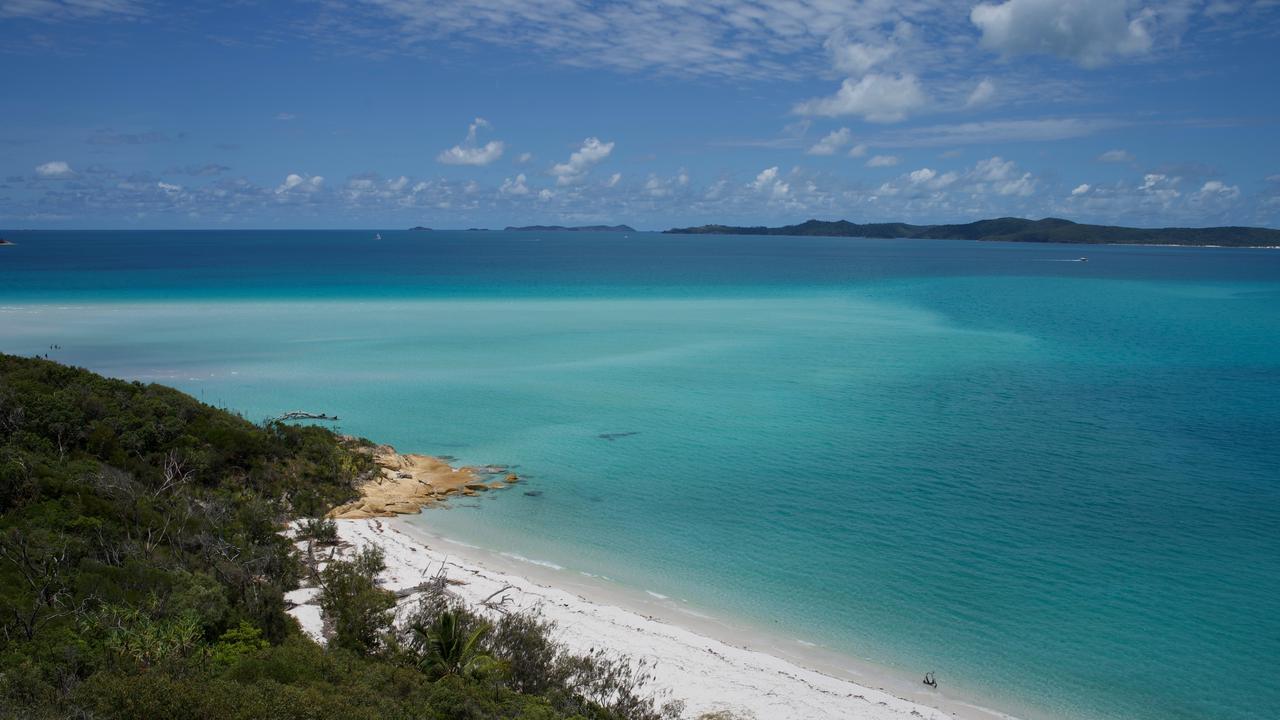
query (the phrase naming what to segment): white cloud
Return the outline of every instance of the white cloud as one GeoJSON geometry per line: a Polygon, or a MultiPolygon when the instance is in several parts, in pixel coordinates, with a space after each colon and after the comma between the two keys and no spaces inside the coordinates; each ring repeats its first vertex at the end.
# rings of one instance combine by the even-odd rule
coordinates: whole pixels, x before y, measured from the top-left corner
{"type": "Polygon", "coordinates": [[[923,106],[927,101],[916,76],[910,74],[888,75],[871,73],[854,82],[853,78],[846,79],[834,96],[806,101],[796,106],[794,111],[800,114],[832,117],[853,115],[862,117],[871,122],[895,122],[906,118],[909,113],[923,106]]]}
{"type": "Polygon", "coordinates": [[[1237,2],[1231,2],[1224,0],[1215,0],[1207,5],[1204,9],[1204,14],[1209,17],[1215,17],[1234,14],[1241,9],[1241,3],[1237,2]]]}
{"type": "Polygon", "coordinates": [[[877,45],[861,42],[849,42],[838,36],[834,36],[826,42],[827,49],[831,52],[834,69],[853,76],[862,76],[878,65],[882,64],[896,54],[897,48],[892,45],[877,45]]]}
{"type": "Polygon", "coordinates": [[[526,184],[526,175],[522,173],[517,175],[514,179],[510,178],[505,178],[499,189],[499,193],[503,195],[513,195],[518,196],[528,194],[530,191],[526,184]]]}
{"type": "Polygon", "coordinates": [[[532,161],[534,156],[529,152],[525,152],[518,155],[515,161],[518,164],[526,164],[532,161]]]}
{"type": "Polygon", "coordinates": [[[966,100],[965,107],[970,108],[978,107],[990,103],[994,97],[996,92],[996,87],[994,82],[989,78],[983,78],[975,87],[966,100]]]}
{"type": "Polygon", "coordinates": [[[776,180],[778,176],[779,170],[778,166],[774,166],[761,171],[757,176],[752,185],[756,190],[761,190],[768,186],[776,180]]]}
{"type": "Polygon", "coordinates": [[[1211,180],[1204,183],[1202,187],[1193,197],[1198,201],[1211,200],[1236,200],[1240,195],[1240,191],[1238,186],[1228,185],[1221,181],[1217,180],[1211,180]]]}
{"type": "Polygon", "coordinates": [[[972,174],[978,180],[984,182],[995,182],[1007,180],[1015,173],[1015,163],[1011,161],[1006,161],[999,156],[995,156],[980,161],[975,164],[972,174]]]}
{"type": "Polygon", "coordinates": [[[582,144],[580,148],[571,155],[568,161],[554,165],[549,172],[557,178],[557,185],[569,185],[579,182],[592,168],[610,155],[614,147],[614,142],[605,143],[594,137],[588,137],[582,144]]]}
{"type": "Polygon", "coordinates": [[[1125,150],[1121,149],[1114,149],[1105,152],[1098,156],[1097,160],[1101,162],[1110,163],[1127,163],[1132,162],[1136,159],[1132,154],[1125,150]]]}
{"type": "Polygon", "coordinates": [[[980,3],[970,13],[971,21],[981,29],[981,46],[1007,56],[1023,54],[1050,54],[1069,59],[1086,68],[1100,67],[1116,56],[1135,55],[1148,52],[1152,46],[1151,27],[1155,21],[1154,12],[1148,9],[1130,15],[1128,0],[1007,0],[1000,4],[980,3]]]}
{"type": "Polygon", "coordinates": [[[46,178],[62,178],[74,176],[75,173],[66,161],[49,161],[35,167],[35,172],[39,177],[46,178]]]}
{"type": "Polygon", "coordinates": [[[477,166],[487,165],[500,158],[505,148],[503,141],[491,141],[480,147],[470,147],[456,146],[441,152],[436,158],[438,162],[445,164],[477,166]]]}
{"type": "Polygon", "coordinates": [[[937,175],[936,171],[929,168],[922,168],[922,169],[910,172],[908,176],[911,182],[919,184],[931,180],[937,175]]]}
{"type": "Polygon", "coordinates": [[[157,187],[165,192],[174,193],[181,192],[182,187],[179,185],[168,183],[162,181],[157,183],[157,187]]]}
{"type": "Polygon", "coordinates": [[[1125,125],[1124,121],[1106,118],[1043,118],[1026,120],[987,121],[918,127],[907,130],[885,132],[871,139],[874,144],[891,147],[922,147],[973,144],[989,144],[999,142],[1035,142],[1061,140],[1085,136],[1125,125]]]}
{"type": "Polygon", "coordinates": [[[555,197],[555,192],[549,189],[541,189],[538,194],[538,198],[543,201],[548,201],[555,197]]]}
{"type": "Polygon", "coordinates": [[[851,140],[851,132],[847,127],[843,127],[828,134],[817,143],[808,149],[807,153],[811,155],[827,156],[832,155],[849,143],[851,140]]]}
{"type": "Polygon", "coordinates": [[[923,168],[908,173],[907,179],[911,184],[925,187],[932,190],[940,190],[949,186],[956,182],[960,176],[954,172],[948,172],[940,174],[931,168],[923,168]]]}
{"type": "Polygon", "coordinates": [[[952,28],[966,25],[965,9],[938,2],[835,2],[831,0],[717,0],[713,2],[587,2],[583,0],[365,0],[351,8],[337,3],[315,30],[368,52],[372,38],[378,40],[376,52],[424,53],[465,37],[467,44],[485,44],[519,48],[523,55],[542,55],[562,64],[595,69],[608,68],[637,73],[775,80],[812,77],[833,60],[851,69],[877,65],[895,42],[883,30],[906,23],[945,23],[952,28]],[[845,32],[861,47],[846,49],[845,32]]]}
{"type": "Polygon", "coordinates": [[[1180,177],[1172,177],[1162,173],[1148,173],[1143,176],[1142,184],[1137,187],[1138,191],[1146,200],[1167,208],[1171,206],[1173,202],[1181,197],[1181,193],[1176,187],[1181,181],[1180,177]]]}
{"type": "Polygon", "coordinates": [[[281,121],[291,121],[297,119],[298,116],[295,114],[287,112],[279,112],[275,117],[276,120],[281,121]]]}
{"type": "Polygon", "coordinates": [[[1072,197],[1083,195],[1090,191],[1091,187],[1088,183],[1083,183],[1075,187],[1071,192],[1072,197]]]}
{"type": "Polygon", "coordinates": [[[995,184],[994,188],[999,195],[1008,196],[1019,196],[1024,197],[1032,195],[1036,191],[1037,182],[1030,172],[1026,172],[1017,178],[995,184]]]}
{"type": "Polygon", "coordinates": [[[505,146],[503,142],[497,140],[491,141],[481,146],[477,145],[477,134],[479,129],[491,127],[489,123],[483,118],[476,118],[469,126],[467,136],[461,144],[443,151],[436,157],[437,161],[444,164],[478,166],[485,166],[499,159],[504,152],[505,146]]]}
{"type": "Polygon", "coordinates": [[[770,201],[785,200],[790,194],[790,185],[779,178],[779,169],[776,165],[765,169],[760,172],[749,186],[759,193],[768,193],[770,201]]]}
{"type": "Polygon", "coordinates": [[[2,0],[0,4],[0,19],[11,18],[25,18],[49,21],[82,19],[113,15],[140,16],[144,14],[144,10],[136,0],[2,0]]]}
{"type": "MultiPolygon", "coordinates": [[[[281,184],[275,190],[276,194],[284,194],[293,192],[312,193],[321,189],[324,182],[324,176],[311,176],[294,173],[290,173],[281,184]]],[[[351,182],[358,182],[356,179],[351,182]]]]}
{"type": "Polygon", "coordinates": [[[867,144],[860,143],[850,148],[847,155],[852,158],[860,158],[866,155],[868,148],[867,144]]]}
{"type": "Polygon", "coordinates": [[[866,167],[889,167],[896,166],[900,161],[900,157],[889,155],[876,155],[865,162],[866,167]]]}
{"type": "Polygon", "coordinates": [[[615,173],[606,181],[605,186],[609,188],[612,188],[618,185],[622,177],[622,173],[615,173]]]}

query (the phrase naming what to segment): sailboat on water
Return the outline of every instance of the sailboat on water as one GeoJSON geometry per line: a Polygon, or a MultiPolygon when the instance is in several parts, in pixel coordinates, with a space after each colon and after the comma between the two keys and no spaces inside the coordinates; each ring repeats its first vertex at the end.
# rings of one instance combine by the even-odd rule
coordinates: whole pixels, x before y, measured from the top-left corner
{"type": "Polygon", "coordinates": [[[375,240],[382,240],[382,237],[380,233],[375,233],[375,240]]]}

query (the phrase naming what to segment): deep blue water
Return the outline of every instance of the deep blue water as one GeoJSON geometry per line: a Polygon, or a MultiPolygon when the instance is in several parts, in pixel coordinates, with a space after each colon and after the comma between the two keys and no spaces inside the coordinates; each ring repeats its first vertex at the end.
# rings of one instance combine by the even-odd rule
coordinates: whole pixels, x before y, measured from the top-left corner
{"type": "Polygon", "coordinates": [[[257,419],[297,407],[338,413],[346,431],[467,462],[517,463],[541,496],[510,492],[423,519],[446,536],[587,572],[911,674],[933,668],[951,686],[1023,715],[1137,719],[1270,718],[1280,711],[1280,415],[1280,251],[850,239],[473,232],[400,233],[298,232],[8,233],[16,247],[0,248],[0,351],[30,354],[61,344],[54,357],[115,375],[164,381],[257,419]]]}

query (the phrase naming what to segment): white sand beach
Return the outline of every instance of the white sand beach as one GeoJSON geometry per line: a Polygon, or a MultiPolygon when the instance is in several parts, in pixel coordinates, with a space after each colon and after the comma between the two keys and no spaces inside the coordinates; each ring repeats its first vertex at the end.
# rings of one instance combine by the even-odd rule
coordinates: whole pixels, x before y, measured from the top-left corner
{"type": "MultiPolygon", "coordinates": [[[[661,697],[686,701],[686,717],[696,718],[705,713],[728,710],[743,717],[764,720],[890,720],[904,718],[987,720],[1010,717],[947,696],[944,690],[887,688],[874,677],[859,677],[866,685],[836,676],[847,674],[830,668],[808,669],[816,665],[714,639],[706,630],[715,627],[714,621],[673,623],[670,619],[634,609],[594,587],[569,581],[568,573],[497,555],[429,536],[403,517],[337,520],[339,535],[346,552],[372,544],[383,549],[388,568],[379,579],[388,590],[406,590],[444,570],[458,596],[473,606],[492,596],[508,596],[511,609],[536,610],[557,624],[558,638],[572,650],[581,652],[600,647],[635,658],[654,661],[652,689],[661,697]]],[[[291,612],[308,634],[323,642],[322,618],[311,587],[289,593],[291,612]]],[[[414,603],[415,595],[401,599],[402,608],[414,603]]],[[[719,631],[716,636],[739,639],[719,631]]]]}

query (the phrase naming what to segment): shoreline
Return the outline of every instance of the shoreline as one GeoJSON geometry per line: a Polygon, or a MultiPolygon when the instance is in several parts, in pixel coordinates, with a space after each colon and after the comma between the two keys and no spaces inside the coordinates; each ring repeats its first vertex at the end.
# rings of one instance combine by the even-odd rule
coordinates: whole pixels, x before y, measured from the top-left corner
{"type": "MultiPolygon", "coordinates": [[[[404,591],[443,568],[450,578],[466,582],[452,588],[471,606],[496,592],[510,597],[514,609],[539,609],[546,619],[557,622],[557,637],[576,653],[599,647],[637,659],[657,660],[651,689],[662,697],[686,701],[685,718],[728,709],[761,720],[888,720],[907,717],[934,720],[1014,720],[1012,716],[938,689],[916,688],[864,662],[794,640],[793,650],[779,640],[683,609],[651,593],[648,599],[635,590],[608,587],[576,572],[504,553],[483,549],[431,534],[408,516],[336,520],[341,541],[352,549],[375,544],[385,552],[387,569],[379,579],[384,588],[404,591]]],[[[311,636],[321,640],[321,619],[312,588],[291,591],[288,598],[297,604],[289,611],[311,636]]],[[[411,594],[399,600],[400,607],[412,603],[417,596],[411,594]]]]}

